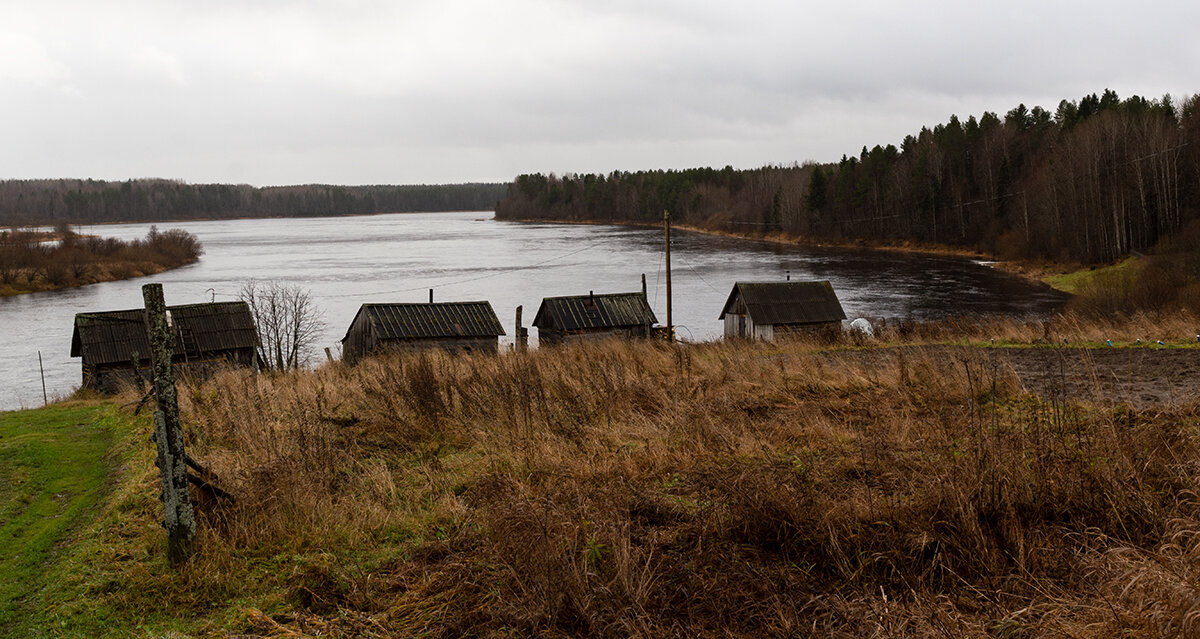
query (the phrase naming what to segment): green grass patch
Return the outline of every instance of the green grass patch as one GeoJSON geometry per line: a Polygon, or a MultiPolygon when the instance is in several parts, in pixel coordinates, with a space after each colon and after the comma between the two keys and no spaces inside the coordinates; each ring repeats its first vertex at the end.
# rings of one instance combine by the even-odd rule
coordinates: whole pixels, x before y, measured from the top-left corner
{"type": "Polygon", "coordinates": [[[1042,278],[1044,282],[1056,289],[1072,294],[1076,294],[1098,281],[1110,278],[1126,276],[1131,277],[1142,267],[1141,260],[1135,257],[1129,257],[1112,265],[1101,267],[1091,267],[1068,273],[1049,276],[1042,278]]]}
{"type": "Polygon", "coordinates": [[[161,515],[149,414],[135,417],[109,402],[50,406],[43,409],[0,414],[0,622],[0,637],[103,637],[156,636],[177,632],[195,634],[197,601],[189,601],[189,575],[172,570],[165,557],[165,538],[160,523],[161,515]]]}
{"type": "Polygon", "coordinates": [[[104,418],[106,407],[94,405],[67,405],[25,411],[0,413],[0,630],[12,624],[23,608],[31,604],[30,597],[44,576],[47,565],[54,562],[73,530],[94,515],[103,494],[108,468],[106,457],[112,437],[104,418]]]}
{"type": "MultiPolygon", "coordinates": [[[[63,637],[200,636],[212,632],[255,628],[246,618],[259,609],[268,615],[293,613],[307,583],[308,576],[317,575],[320,587],[338,590],[357,577],[404,556],[410,549],[450,533],[463,523],[443,511],[439,503],[420,504],[402,524],[347,538],[330,529],[324,537],[266,546],[237,543],[214,532],[211,521],[201,527],[200,551],[181,567],[171,567],[167,560],[154,445],[148,438],[151,430],[149,411],[136,417],[108,402],[80,407],[58,407],[0,415],[0,512],[4,512],[0,533],[0,637],[63,637]],[[20,513],[20,523],[9,513],[20,513]]],[[[482,462],[473,455],[452,451],[439,457],[440,476],[460,480],[482,462]]],[[[423,463],[419,455],[402,454],[387,458],[390,465],[418,469],[423,463]]],[[[401,488],[416,495],[425,489],[416,482],[401,488]]]]}

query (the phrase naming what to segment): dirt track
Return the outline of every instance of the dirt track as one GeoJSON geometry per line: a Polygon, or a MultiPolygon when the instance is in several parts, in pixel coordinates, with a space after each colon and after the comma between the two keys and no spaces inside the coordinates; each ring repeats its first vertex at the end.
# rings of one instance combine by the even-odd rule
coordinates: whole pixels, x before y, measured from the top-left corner
{"type": "Polygon", "coordinates": [[[1069,398],[1105,403],[1126,403],[1135,408],[1142,409],[1178,404],[1200,398],[1200,349],[1141,348],[985,348],[933,345],[862,351],[841,352],[840,357],[884,357],[886,361],[893,361],[903,352],[936,357],[946,355],[967,361],[1011,367],[1025,389],[1045,397],[1060,397],[1064,391],[1069,398]]]}
{"type": "Polygon", "coordinates": [[[1081,397],[1097,401],[1125,402],[1137,409],[1192,401],[1200,395],[1200,349],[1130,348],[1096,349],[1011,349],[994,349],[998,356],[1012,366],[1025,388],[1042,396],[1060,393],[1065,380],[1067,396],[1081,397]]]}

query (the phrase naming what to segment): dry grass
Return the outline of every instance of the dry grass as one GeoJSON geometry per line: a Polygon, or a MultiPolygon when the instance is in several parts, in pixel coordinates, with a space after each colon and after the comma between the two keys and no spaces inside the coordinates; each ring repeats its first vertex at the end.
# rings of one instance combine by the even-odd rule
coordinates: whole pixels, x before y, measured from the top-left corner
{"type": "MultiPolygon", "coordinates": [[[[1200,313],[1172,309],[1159,311],[1140,311],[1132,313],[1114,313],[1072,312],[1055,315],[1047,319],[1023,319],[999,316],[991,317],[970,316],[934,322],[893,323],[883,326],[878,336],[883,341],[895,344],[943,342],[989,343],[1032,346],[1103,344],[1109,340],[1115,343],[1155,342],[1159,340],[1178,345],[1195,343],[1200,329],[1200,313]]],[[[847,336],[847,342],[854,343],[853,337],[847,336]]]]}
{"type": "MultiPolygon", "coordinates": [[[[1139,636],[1177,636],[1196,625],[1200,524],[1195,505],[1200,402],[1146,411],[1031,396],[989,350],[905,350],[899,357],[841,356],[805,345],[707,345],[676,348],[650,343],[606,343],[491,357],[408,356],[276,376],[229,372],[180,393],[192,447],[239,497],[238,505],[205,507],[204,550],[186,570],[196,597],[232,600],[256,591],[282,593],[263,612],[247,608],[234,623],[235,631],[280,636],[295,632],[364,636],[759,636],[1108,637],[1132,630],[1139,636]],[[249,562],[282,566],[246,585],[249,562]]],[[[1009,321],[942,327],[937,334],[963,339],[1041,340],[1045,326],[1009,321]]],[[[1118,326],[1072,319],[1052,322],[1050,339],[1092,340],[1110,329],[1132,334],[1176,330],[1148,318],[1118,326]]]]}

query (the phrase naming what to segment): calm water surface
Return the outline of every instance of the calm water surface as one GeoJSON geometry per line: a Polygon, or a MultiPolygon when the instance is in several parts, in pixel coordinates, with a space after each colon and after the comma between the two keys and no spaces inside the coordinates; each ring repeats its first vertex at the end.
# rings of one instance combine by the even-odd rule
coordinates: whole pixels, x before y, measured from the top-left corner
{"type": "MultiPolygon", "coordinates": [[[[168,305],[234,299],[247,278],[272,279],[309,288],[328,325],[319,345],[339,352],[339,340],[362,302],[425,302],[432,287],[437,301],[490,300],[511,340],[515,306],[523,305],[527,326],[543,296],[640,290],[640,274],[646,273],[649,300],[661,323],[666,323],[661,232],[653,229],[502,222],[493,220],[491,211],[441,214],[401,214],[346,218],[264,219],[159,224],[159,229],[184,228],[200,237],[206,252],[199,263],[150,277],[0,300],[0,410],[41,405],[38,351],[44,359],[47,389],[52,398],[70,393],[80,382],[80,360],[69,357],[74,314],[142,307],[141,286],[150,281],[163,282],[168,305]]],[[[1062,303],[1062,297],[1053,291],[965,259],[884,252],[796,247],[678,232],[672,234],[673,315],[684,339],[709,340],[721,337],[719,313],[734,281],[798,279],[826,279],[832,282],[848,316],[927,317],[968,313],[1047,313],[1062,303]]],[[[82,231],[128,239],[146,235],[149,224],[85,227],[82,231]]]]}

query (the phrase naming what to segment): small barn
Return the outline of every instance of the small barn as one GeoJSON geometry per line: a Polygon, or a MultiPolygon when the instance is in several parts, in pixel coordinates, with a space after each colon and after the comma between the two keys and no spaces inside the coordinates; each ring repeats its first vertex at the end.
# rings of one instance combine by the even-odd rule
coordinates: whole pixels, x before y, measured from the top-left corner
{"type": "Polygon", "coordinates": [[[796,334],[836,334],[846,316],[829,281],[787,281],[783,282],[739,282],[735,284],[719,317],[724,321],[724,337],[729,338],[740,338],[770,340],[796,334]]]}
{"type": "MultiPolygon", "coordinates": [[[[169,324],[175,335],[173,363],[177,374],[205,375],[222,366],[256,367],[257,333],[250,309],[245,302],[236,301],[173,306],[167,307],[169,324]]],[[[144,381],[151,379],[150,344],[144,321],[144,309],[81,313],[75,316],[70,356],[82,358],[82,385],[107,393],[117,392],[122,385],[135,383],[135,369],[144,381]]]]}
{"type": "Polygon", "coordinates": [[[632,338],[649,337],[657,320],[648,303],[644,292],[633,293],[593,294],[543,298],[532,324],[537,327],[540,344],[551,345],[575,340],[611,337],[632,338]]]}
{"type": "Polygon", "coordinates": [[[498,338],[505,333],[490,303],[486,301],[468,302],[406,303],[366,304],[361,306],[342,340],[344,362],[352,365],[372,352],[388,349],[411,350],[438,348],[454,351],[478,351],[492,353],[498,352],[498,338]]]}

